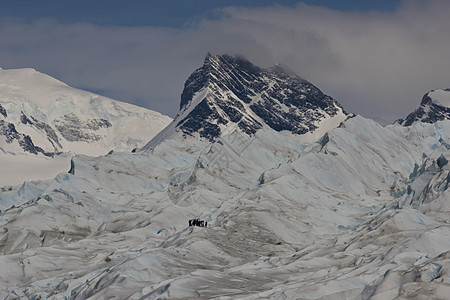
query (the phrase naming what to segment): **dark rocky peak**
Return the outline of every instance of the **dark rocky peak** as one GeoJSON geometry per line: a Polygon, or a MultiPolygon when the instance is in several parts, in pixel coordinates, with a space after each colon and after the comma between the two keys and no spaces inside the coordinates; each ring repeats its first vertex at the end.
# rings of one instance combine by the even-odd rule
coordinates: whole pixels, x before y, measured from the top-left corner
{"type": "Polygon", "coordinates": [[[181,110],[191,101],[194,94],[210,84],[215,84],[224,89],[231,89],[239,95],[246,89],[243,83],[255,80],[262,70],[241,56],[234,57],[229,55],[213,56],[209,53],[205,59],[202,67],[198,69],[190,76],[186,82],[181,96],[180,109],[181,110]]]}
{"type": "Polygon", "coordinates": [[[317,87],[280,65],[265,69],[256,66],[241,56],[219,55],[207,55],[201,68],[195,70],[186,82],[181,98],[180,111],[173,124],[148,144],[155,145],[162,140],[180,132],[184,136],[194,136],[214,141],[222,135],[232,130],[238,129],[250,135],[264,127],[269,127],[277,131],[289,131],[296,134],[303,134],[314,131],[321,125],[323,121],[335,117],[344,120],[346,115],[342,108],[335,100],[321,92],[317,87]]]}
{"type": "Polygon", "coordinates": [[[409,126],[416,122],[433,123],[444,120],[450,120],[450,89],[439,89],[437,90],[433,90],[424,95],[421,102],[419,107],[414,111],[407,116],[404,120],[401,119],[395,122],[405,126],[409,126]]]}

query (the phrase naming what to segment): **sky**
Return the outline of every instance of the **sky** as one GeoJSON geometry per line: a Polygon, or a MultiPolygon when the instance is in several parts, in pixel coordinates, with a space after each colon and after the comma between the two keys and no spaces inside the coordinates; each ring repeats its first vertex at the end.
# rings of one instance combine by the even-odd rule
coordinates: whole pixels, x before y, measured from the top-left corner
{"type": "Polygon", "coordinates": [[[201,66],[207,53],[242,55],[261,67],[268,67],[277,63],[284,64],[301,77],[309,81],[342,104],[345,110],[371,118],[385,125],[405,116],[418,106],[423,95],[433,89],[450,87],[450,1],[443,0],[339,1],[326,0],[282,1],[254,0],[126,0],[76,0],[1,0],[0,5],[0,67],[4,69],[30,67],[54,77],[74,87],[89,90],[111,98],[139,105],[174,117],[177,113],[184,82],[193,71],[201,66]]]}

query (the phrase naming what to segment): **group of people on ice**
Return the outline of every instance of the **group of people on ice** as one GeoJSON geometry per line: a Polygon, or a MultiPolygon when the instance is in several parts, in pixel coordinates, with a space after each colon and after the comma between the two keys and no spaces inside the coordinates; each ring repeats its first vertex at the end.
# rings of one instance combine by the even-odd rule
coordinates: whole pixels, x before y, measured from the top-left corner
{"type": "Polygon", "coordinates": [[[207,226],[208,222],[203,220],[196,219],[192,219],[190,220],[189,221],[189,226],[208,227],[207,226]]]}

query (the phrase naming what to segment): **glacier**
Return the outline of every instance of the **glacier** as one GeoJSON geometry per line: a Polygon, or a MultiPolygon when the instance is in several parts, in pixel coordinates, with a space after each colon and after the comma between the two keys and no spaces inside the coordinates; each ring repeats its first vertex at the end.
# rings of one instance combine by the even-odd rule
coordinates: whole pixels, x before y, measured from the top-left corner
{"type": "Polygon", "coordinates": [[[79,155],[73,157],[65,172],[50,180],[29,182],[0,192],[1,213],[0,218],[0,297],[6,299],[28,298],[87,299],[184,299],[197,298],[246,299],[276,298],[284,299],[445,299],[450,293],[450,248],[449,195],[450,121],[444,120],[430,124],[418,122],[406,127],[399,124],[384,126],[360,116],[349,118],[314,141],[305,136],[263,128],[251,136],[236,130],[213,142],[191,139],[167,139],[152,147],[144,148],[133,153],[115,151],[98,157],[79,155]],[[208,221],[208,228],[187,226],[193,217],[208,221]]]}

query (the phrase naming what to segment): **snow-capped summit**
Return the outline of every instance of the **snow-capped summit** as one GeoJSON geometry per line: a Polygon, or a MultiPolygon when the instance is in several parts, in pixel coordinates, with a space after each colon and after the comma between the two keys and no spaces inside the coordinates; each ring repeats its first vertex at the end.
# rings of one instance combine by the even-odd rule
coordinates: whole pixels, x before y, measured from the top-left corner
{"type": "Polygon", "coordinates": [[[125,151],[130,151],[134,148],[143,146],[160,131],[170,123],[172,119],[157,112],[111,99],[89,92],[73,88],[58,80],[33,69],[20,69],[0,70],[0,162],[2,166],[2,170],[7,169],[0,177],[0,185],[17,183],[36,178],[54,177],[58,171],[67,170],[67,161],[70,157],[63,158],[64,170],[59,167],[46,174],[52,164],[61,158],[63,153],[71,153],[93,155],[107,154],[110,150],[125,151]],[[32,164],[38,160],[41,167],[32,164]],[[52,162],[48,161],[47,157],[53,157],[52,162]],[[32,172],[39,172],[32,176],[32,172]],[[19,172],[13,176],[12,172],[19,172]]]}
{"type": "Polygon", "coordinates": [[[329,130],[336,127],[346,118],[346,114],[338,103],[330,97],[324,94],[315,86],[279,65],[265,69],[256,66],[241,56],[219,55],[215,56],[208,54],[205,59],[203,66],[195,71],[187,80],[181,96],[180,111],[172,124],[153,139],[145,148],[152,147],[167,138],[172,138],[178,136],[192,136],[211,141],[215,141],[223,135],[238,129],[247,134],[253,134],[261,128],[271,128],[277,131],[287,131],[297,134],[304,134],[314,132],[325,123],[329,130]]]}
{"type": "Polygon", "coordinates": [[[405,126],[409,126],[416,122],[433,123],[444,120],[450,120],[450,89],[437,89],[429,92],[423,96],[420,106],[413,112],[407,116],[405,120],[401,119],[396,122],[405,126]]]}
{"type": "Polygon", "coordinates": [[[6,153],[28,152],[34,154],[41,154],[52,156],[58,153],[70,151],[78,153],[97,155],[101,154],[112,149],[127,151],[142,145],[170,123],[171,119],[159,113],[84,91],[73,88],[56,79],[32,69],[0,70],[0,148],[6,153]]]}

